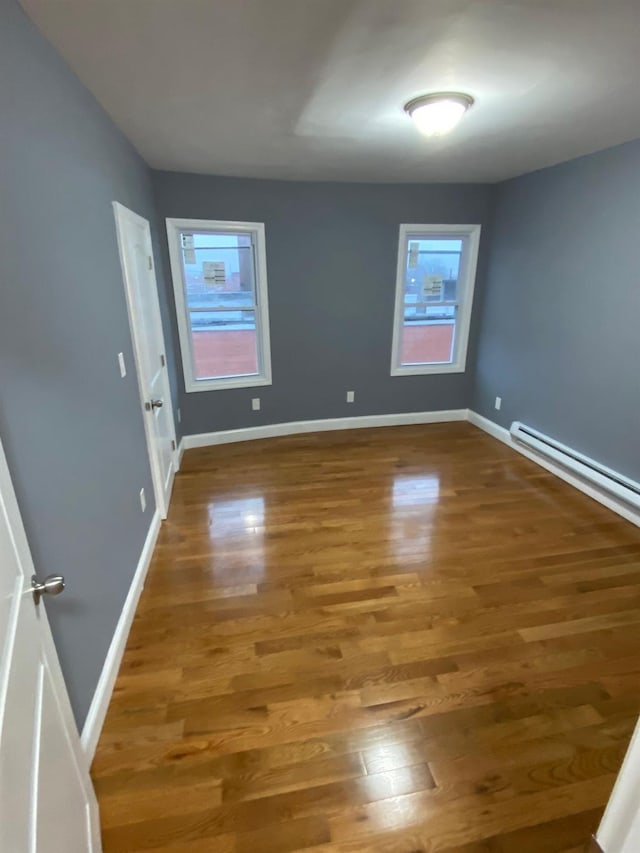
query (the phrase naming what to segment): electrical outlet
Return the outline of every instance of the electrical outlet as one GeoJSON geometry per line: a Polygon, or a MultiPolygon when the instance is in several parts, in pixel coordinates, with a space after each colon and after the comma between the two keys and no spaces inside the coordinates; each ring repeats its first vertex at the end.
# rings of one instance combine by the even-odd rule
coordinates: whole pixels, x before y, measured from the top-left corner
{"type": "Polygon", "coordinates": [[[500,411],[501,407],[502,401],[501,397],[497,396],[495,399],[495,409],[500,411]]]}
{"type": "Polygon", "coordinates": [[[260,398],[252,398],[252,410],[255,411],[259,411],[261,407],[261,403],[260,398]]]}
{"type": "Polygon", "coordinates": [[[349,403],[353,403],[355,398],[355,392],[353,391],[347,391],[346,394],[346,402],[349,403]]]}
{"type": "Polygon", "coordinates": [[[177,418],[179,424],[181,421],[181,410],[179,407],[177,410],[177,418]]]}
{"type": "Polygon", "coordinates": [[[146,497],[145,490],[143,487],[140,491],[140,501],[142,512],[144,513],[146,509],[146,497]]]}
{"type": "Polygon", "coordinates": [[[126,367],[124,357],[124,355],[121,351],[118,355],[118,361],[120,372],[121,378],[126,378],[126,367]]]}

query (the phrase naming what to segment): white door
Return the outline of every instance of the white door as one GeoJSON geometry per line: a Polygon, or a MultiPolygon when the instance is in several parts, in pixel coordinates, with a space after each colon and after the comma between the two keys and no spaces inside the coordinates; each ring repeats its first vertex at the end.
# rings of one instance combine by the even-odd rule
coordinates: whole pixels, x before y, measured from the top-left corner
{"type": "Polygon", "coordinates": [[[5,853],[97,853],[101,850],[97,804],[54,647],[43,603],[36,604],[32,592],[33,565],[2,446],[0,442],[0,850],[5,853]]]}
{"type": "Polygon", "coordinates": [[[114,202],[115,219],[137,370],[137,374],[156,501],[161,517],[166,518],[176,467],[176,437],[166,360],[164,340],[154,267],[149,222],[118,203],[114,202]]]}

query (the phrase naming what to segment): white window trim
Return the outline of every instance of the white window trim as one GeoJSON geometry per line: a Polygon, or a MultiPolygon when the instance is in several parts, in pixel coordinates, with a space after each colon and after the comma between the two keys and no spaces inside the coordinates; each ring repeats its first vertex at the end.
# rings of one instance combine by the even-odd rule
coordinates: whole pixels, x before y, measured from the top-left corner
{"type": "Polygon", "coordinates": [[[481,226],[476,224],[400,224],[399,234],[395,306],[394,311],[391,368],[391,376],[399,376],[456,373],[463,373],[466,369],[467,351],[476,275],[481,226]],[[416,234],[431,234],[443,236],[450,235],[454,237],[463,236],[468,238],[465,262],[459,276],[458,285],[460,295],[458,299],[459,308],[456,320],[456,335],[454,345],[454,355],[452,363],[402,366],[400,362],[401,328],[404,317],[404,295],[406,263],[406,250],[408,238],[416,234]]]}
{"type": "Polygon", "coordinates": [[[166,218],[166,224],[177,319],[186,392],[197,392],[272,385],[268,304],[265,229],[264,223],[191,219],[166,218]],[[185,229],[245,232],[255,236],[257,317],[259,349],[258,355],[261,371],[260,375],[198,380],[194,377],[192,342],[185,293],[185,285],[179,237],[180,231],[185,229]]]}

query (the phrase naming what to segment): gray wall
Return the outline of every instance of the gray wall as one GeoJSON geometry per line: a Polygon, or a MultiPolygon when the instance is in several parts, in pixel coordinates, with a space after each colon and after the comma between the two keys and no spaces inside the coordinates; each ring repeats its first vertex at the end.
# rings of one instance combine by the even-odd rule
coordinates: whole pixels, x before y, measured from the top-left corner
{"type": "MultiPolygon", "coordinates": [[[[390,377],[390,360],[399,223],[482,223],[483,229],[476,295],[480,304],[494,188],[482,185],[440,185],[418,186],[284,182],[156,172],[152,173],[159,215],[169,217],[254,221],[265,222],[266,230],[273,380],[273,386],[185,394],[181,377],[182,432],[186,434],[296,420],[467,407],[470,398],[478,314],[474,311],[467,373],[454,375],[390,377]],[[260,395],[263,410],[251,412],[250,399],[260,395]],[[345,390],[356,390],[356,404],[345,403],[345,390]]],[[[174,315],[172,329],[177,348],[177,332],[174,315]]]]}
{"type": "Polygon", "coordinates": [[[151,219],[155,216],[147,167],[34,27],[14,0],[0,0],[0,429],[38,573],[63,572],[69,583],[64,595],[46,605],[77,721],[82,725],[137,562],[153,510],[153,499],[111,203],[115,199],[151,219]],[[124,351],[129,373],[124,381],[119,378],[117,352],[124,351]],[[143,486],[149,499],[146,514],[141,514],[138,493],[143,486]]]}
{"type": "Polygon", "coordinates": [[[506,426],[518,418],[635,479],[640,479],[640,142],[634,142],[501,184],[499,191],[477,368],[474,406],[480,413],[506,426]],[[504,400],[500,413],[493,408],[496,394],[504,400]]]}

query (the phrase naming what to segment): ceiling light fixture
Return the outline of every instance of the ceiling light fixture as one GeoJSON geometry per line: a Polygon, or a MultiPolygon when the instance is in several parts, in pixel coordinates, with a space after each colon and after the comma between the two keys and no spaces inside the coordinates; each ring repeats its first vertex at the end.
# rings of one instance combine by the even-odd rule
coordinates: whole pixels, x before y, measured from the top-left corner
{"type": "Polygon", "coordinates": [[[469,107],[473,105],[474,99],[466,94],[454,92],[443,92],[420,96],[413,99],[406,104],[404,109],[407,114],[411,116],[420,132],[426,136],[442,136],[453,130],[469,107]]]}

